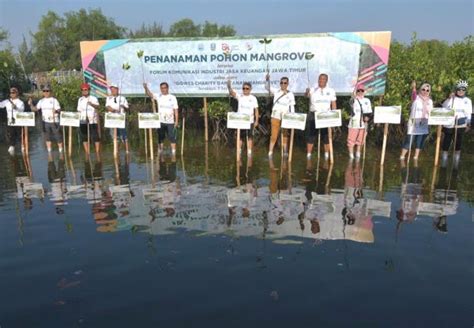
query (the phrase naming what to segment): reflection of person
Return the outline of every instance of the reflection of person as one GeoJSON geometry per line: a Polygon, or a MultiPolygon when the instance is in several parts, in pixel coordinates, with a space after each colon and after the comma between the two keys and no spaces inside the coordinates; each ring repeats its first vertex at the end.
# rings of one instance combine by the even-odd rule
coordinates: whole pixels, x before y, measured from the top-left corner
{"type": "MultiPolygon", "coordinates": [[[[268,156],[272,156],[274,147],[278,138],[280,131],[282,116],[284,114],[295,111],[295,103],[296,105],[294,94],[288,90],[289,81],[288,77],[282,77],[280,80],[280,89],[274,90],[270,85],[270,75],[267,73],[265,87],[273,96],[273,104],[271,118],[271,137],[270,139],[268,156]]],[[[287,129],[282,129],[283,137],[282,144],[284,149],[284,153],[287,154],[288,134],[287,129]]]]}
{"type": "Polygon", "coordinates": [[[233,97],[238,100],[238,108],[237,112],[242,114],[246,114],[251,116],[251,123],[250,130],[242,130],[240,136],[240,150],[242,150],[242,140],[247,137],[247,151],[249,156],[252,155],[253,137],[254,133],[254,129],[258,127],[259,122],[259,118],[258,103],[256,97],[250,94],[252,87],[249,82],[244,82],[242,86],[242,94],[238,94],[232,89],[230,80],[229,79],[227,85],[229,92],[229,94],[233,97]]]}
{"type": "Polygon", "coordinates": [[[169,93],[169,86],[167,82],[162,82],[160,85],[160,90],[161,94],[151,92],[146,83],[143,84],[146,94],[151,98],[157,101],[158,105],[158,112],[160,116],[161,127],[158,130],[158,136],[160,147],[160,151],[163,151],[163,145],[166,134],[171,144],[171,149],[173,154],[176,154],[176,147],[177,129],[179,121],[178,112],[178,103],[176,97],[169,93]]]}
{"type": "Polygon", "coordinates": [[[456,89],[455,93],[451,94],[449,98],[444,101],[443,106],[448,109],[456,109],[456,125],[444,125],[443,127],[444,137],[442,145],[442,154],[443,162],[447,162],[449,148],[455,138],[455,161],[458,162],[460,158],[461,148],[464,132],[469,130],[471,123],[471,116],[473,111],[472,102],[466,95],[468,84],[466,81],[459,80],[456,85],[456,89]]]}
{"type": "MultiPolygon", "coordinates": [[[[14,123],[14,115],[19,112],[23,112],[25,109],[24,103],[19,98],[19,89],[16,87],[11,87],[9,91],[10,93],[9,98],[0,102],[0,108],[5,108],[7,112],[7,116],[8,122],[14,123]]],[[[20,136],[22,127],[18,126],[13,126],[7,125],[6,130],[6,138],[9,145],[8,151],[13,157],[15,150],[15,145],[18,140],[20,136]]],[[[23,151],[23,144],[22,149],[23,151]]]]}
{"type": "MultiPolygon", "coordinates": [[[[412,103],[411,108],[408,125],[407,135],[403,144],[401,153],[400,160],[404,160],[409,148],[415,143],[415,153],[413,159],[417,161],[421,149],[423,149],[424,142],[429,132],[428,125],[429,112],[433,109],[433,102],[430,96],[431,88],[429,83],[422,84],[418,93],[415,99],[412,103]]],[[[416,84],[414,81],[412,85],[413,90],[416,90],[416,84]]]]}
{"type": "Polygon", "coordinates": [[[442,216],[437,216],[433,221],[433,225],[436,230],[442,233],[446,233],[448,232],[447,225],[447,217],[444,215],[440,215],[442,216]]]}
{"type": "MultiPolygon", "coordinates": [[[[119,95],[119,88],[117,84],[111,84],[110,87],[111,95],[106,98],[106,104],[105,104],[107,111],[112,112],[124,114],[129,107],[127,99],[121,95],[119,95]]],[[[129,152],[129,147],[127,133],[126,128],[121,129],[119,127],[117,130],[117,137],[125,144],[125,148],[127,155],[129,152]]]]}
{"type": "Polygon", "coordinates": [[[95,143],[95,149],[97,157],[100,157],[100,139],[98,122],[99,118],[98,115],[99,103],[98,99],[94,96],[90,95],[90,85],[86,83],[81,83],[81,90],[82,96],[78,100],[77,110],[80,114],[80,132],[81,138],[86,155],[86,156],[90,156],[89,142],[88,138],[90,135],[90,140],[95,143]]]}
{"type": "Polygon", "coordinates": [[[306,124],[307,155],[307,157],[311,157],[311,155],[318,130],[324,143],[325,159],[329,159],[329,145],[328,128],[316,129],[315,126],[315,115],[319,113],[326,112],[330,110],[336,109],[336,94],[334,89],[327,87],[328,78],[328,74],[320,74],[318,80],[318,87],[312,88],[307,88],[305,94],[310,100],[310,108],[306,124]]]}
{"type": "Polygon", "coordinates": [[[64,213],[64,209],[61,206],[66,204],[67,198],[67,191],[65,178],[66,176],[65,172],[65,168],[64,155],[61,153],[57,166],[55,162],[51,153],[48,153],[48,180],[50,184],[51,189],[51,193],[50,200],[55,204],[56,208],[56,213],[60,214],[64,213]]]}
{"type": "Polygon", "coordinates": [[[413,168],[411,172],[402,164],[401,175],[402,180],[401,195],[401,201],[400,208],[396,211],[396,216],[400,223],[405,222],[410,222],[415,220],[417,215],[419,204],[423,199],[422,190],[423,187],[422,182],[421,172],[416,161],[413,168]],[[407,174],[411,174],[408,176],[407,180],[407,174]]]}
{"type": "Polygon", "coordinates": [[[348,127],[348,132],[347,145],[350,159],[354,159],[354,145],[356,149],[355,156],[358,160],[361,156],[361,148],[364,144],[365,136],[367,132],[366,125],[369,120],[369,116],[372,112],[372,108],[370,100],[364,96],[365,92],[365,87],[362,85],[357,85],[351,101],[351,115],[348,127]]]}
{"type": "Polygon", "coordinates": [[[59,122],[59,116],[61,109],[59,102],[56,98],[52,97],[51,92],[51,88],[49,85],[45,85],[42,90],[43,96],[36,105],[36,107],[33,103],[33,99],[29,98],[28,103],[30,107],[33,111],[41,111],[42,118],[43,124],[43,132],[45,137],[47,149],[48,152],[51,152],[51,142],[54,141],[58,144],[59,153],[63,151],[63,137],[61,129],[59,122]]]}

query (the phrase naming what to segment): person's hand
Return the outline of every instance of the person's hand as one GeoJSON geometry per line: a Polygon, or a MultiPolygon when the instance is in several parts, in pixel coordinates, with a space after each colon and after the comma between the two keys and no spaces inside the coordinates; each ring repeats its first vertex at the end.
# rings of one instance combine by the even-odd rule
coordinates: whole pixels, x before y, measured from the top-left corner
{"type": "Polygon", "coordinates": [[[146,90],[147,88],[147,83],[145,82],[144,81],[143,86],[146,90]]]}
{"type": "Polygon", "coordinates": [[[178,122],[175,122],[174,126],[177,130],[178,126],[178,122]]]}
{"type": "Polygon", "coordinates": [[[267,82],[268,81],[270,80],[270,76],[269,73],[267,73],[265,78],[267,82]]]}
{"type": "Polygon", "coordinates": [[[33,102],[31,96],[28,100],[28,105],[31,106],[33,105],[33,102]]]}
{"type": "Polygon", "coordinates": [[[465,129],[465,132],[469,132],[471,128],[470,125],[467,125],[465,129]]]}
{"type": "Polygon", "coordinates": [[[455,93],[453,92],[451,92],[449,98],[454,98],[455,97],[455,93]]]}
{"type": "Polygon", "coordinates": [[[417,85],[415,80],[414,79],[411,83],[411,88],[415,90],[416,90],[416,85],[417,85]]]}
{"type": "Polygon", "coordinates": [[[258,121],[255,121],[254,126],[254,128],[257,128],[259,124],[258,121]]]}
{"type": "Polygon", "coordinates": [[[310,87],[306,88],[305,93],[308,94],[310,93],[310,88],[308,88],[310,87]]]}
{"type": "Polygon", "coordinates": [[[368,117],[364,117],[364,122],[368,122],[369,120],[369,118],[368,117]]]}
{"type": "Polygon", "coordinates": [[[231,81],[229,78],[227,81],[227,87],[230,88],[231,88],[231,81]]]}

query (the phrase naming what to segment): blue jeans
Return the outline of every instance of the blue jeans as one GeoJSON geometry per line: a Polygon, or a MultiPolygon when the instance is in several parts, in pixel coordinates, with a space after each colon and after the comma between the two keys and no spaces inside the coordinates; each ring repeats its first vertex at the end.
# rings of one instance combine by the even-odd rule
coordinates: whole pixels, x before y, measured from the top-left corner
{"type": "Polygon", "coordinates": [[[422,134],[424,135],[406,135],[402,148],[406,149],[407,151],[410,147],[410,140],[412,137],[412,144],[414,144],[416,149],[423,149],[423,146],[427,136],[427,134],[422,134]]]}

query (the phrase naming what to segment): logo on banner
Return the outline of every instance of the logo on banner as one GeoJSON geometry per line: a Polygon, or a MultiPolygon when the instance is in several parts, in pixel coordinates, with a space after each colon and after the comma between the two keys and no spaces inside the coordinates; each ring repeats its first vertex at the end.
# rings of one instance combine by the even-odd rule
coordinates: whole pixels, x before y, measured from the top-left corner
{"type": "Polygon", "coordinates": [[[215,51],[216,49],[216,44],[215,43],[211,43],[210,47],[211,51],[215,51]]]}
{"type": "Polygon", "coordinates": [[[200,43],[199,45],[198,43],[198,49],[201,51],[205,50],[204,49],[204,44],[200,43]]]}
{"type": "Polygon", "coordinates": [[[228,52],[229,54],[231,50],[229,45],[226,43],[222,43],[221,47],[223,52],[227,54],[228,52]]]}
{"type": "Polygon", "coordinates": [[[250,42],[246,42],[245,46],[246,46],[247,51],[248,51],[252,50],[253,46],[250,42]]]}

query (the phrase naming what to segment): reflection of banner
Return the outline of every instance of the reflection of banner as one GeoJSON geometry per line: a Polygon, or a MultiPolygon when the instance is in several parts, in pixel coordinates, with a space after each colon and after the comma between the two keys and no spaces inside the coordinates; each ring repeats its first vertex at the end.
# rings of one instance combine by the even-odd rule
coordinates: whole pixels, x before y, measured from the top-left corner
{"type": "Polygon", "coordinates": [[[35,113],[33,112],[14,112],[14,123],[11,121],[7,122],[9,126],[35,126],[35,113]]]}
{"type": "Polygon", "coordinates": [[[229,112],[227,115],[227,128],[230,129],[246,129],[246,130],[250,129],[251,123],[251,116],[247,114],[237,113],[233,112],[229,112]]]}
{"type": "Polygon", "coordinates": [[[381,123],[400,124],[401,114],[401,106],[376,106],[374,110],[374,123],[381,123]]]}
{"type": "Polygon", "coordinates": [[[434,108],[430,111],[428,121],[428,125],[454,125],[455,115],[455,110],[453,109],[448,109],[444,108],[440,107],[442,108],[434,108]]]}
{"type": "Polygon", "coordinates": [[[307,114],[297,113],[284,113],[282,117],[282,121],[281,128],[292,129],[305,130],[306,118],[307,114]]]}
{"type": "Polygon", "coordinates": [[[63,110],[60,114],[60,125],[63,126],[68,126],[79,127],[80,125],[80,113],[78,112],[63,112],[63,110]]]}
{"type": "Polygon", "coordinates": [[[160,121],[159,114],[157,113],[139,113],[138,115],[139,123],[139,127],[140,129],[153,128],[160,128],[160,121]]]}
{"type": "Polygon", "coordinates": [[[373,199],[367,199],[367,214],[373,216],[381,216],[390,218],[391,208],[391,202],[386,202],[373,199]]]}
{"type": "Polygon", "coordinates": [[[104,127],[107,128],[121,128],[121,129],[125,128],[125,114],[123,113],[106,113],[105,116],[105,120],[104,127]]]}
{"type": "Polygon", "coordinates": [[[167,81],[170,85],[170,89],[176,96],[227,96],[226,80],[230,77],[235,85],[240,85],[245,81],[252,82],[254,94],[262,95],[266,93],[264,86],[267,60],[271,69],[272,83],[277,87],[279,79],[284,75],[290,78],[293,93],[303,94],[307,86],[307,75],[316,76],[321,72],[329,72],[331,76],[331,86],[340,94],[350,94],[357,82],[363,83],[368,89],[368,95],[379,95],[384,93],[391,36],[391,32],[344,32],[294,35],[273,35],[265,36],[273,40],[264,53],[264,47],[259,41],[263,37],[238,37],[217,39],[195,38],[191,40],[176,38],[137,40],[128,39],[114,40],[84,41],[80,43],[83,69],[86,82],[91,83],[93,95],[105,96],[107,92],[107,81],[119,81],[123,73],[122,64],[127,61],[131,67],[121,89],[123,95],[143,95],[143,78],[150,83],[150,88],[158,90],[160,81],[167,81]],[[143,50],[143,56],[138,59],[137,50],[143,50]],[[311,59],[306,59],[308,54],[315,54],[311,59]],[[141,68],[143,63],[144,77],[141,68]]]}
{"type": "Polygon", "coordinates": [[[328,111],[319,113],[315,113],[315,126],[317,129],[322,128],[333,127],[337,127],[342,125],[341,110],[332,110],[328,111]]]}

